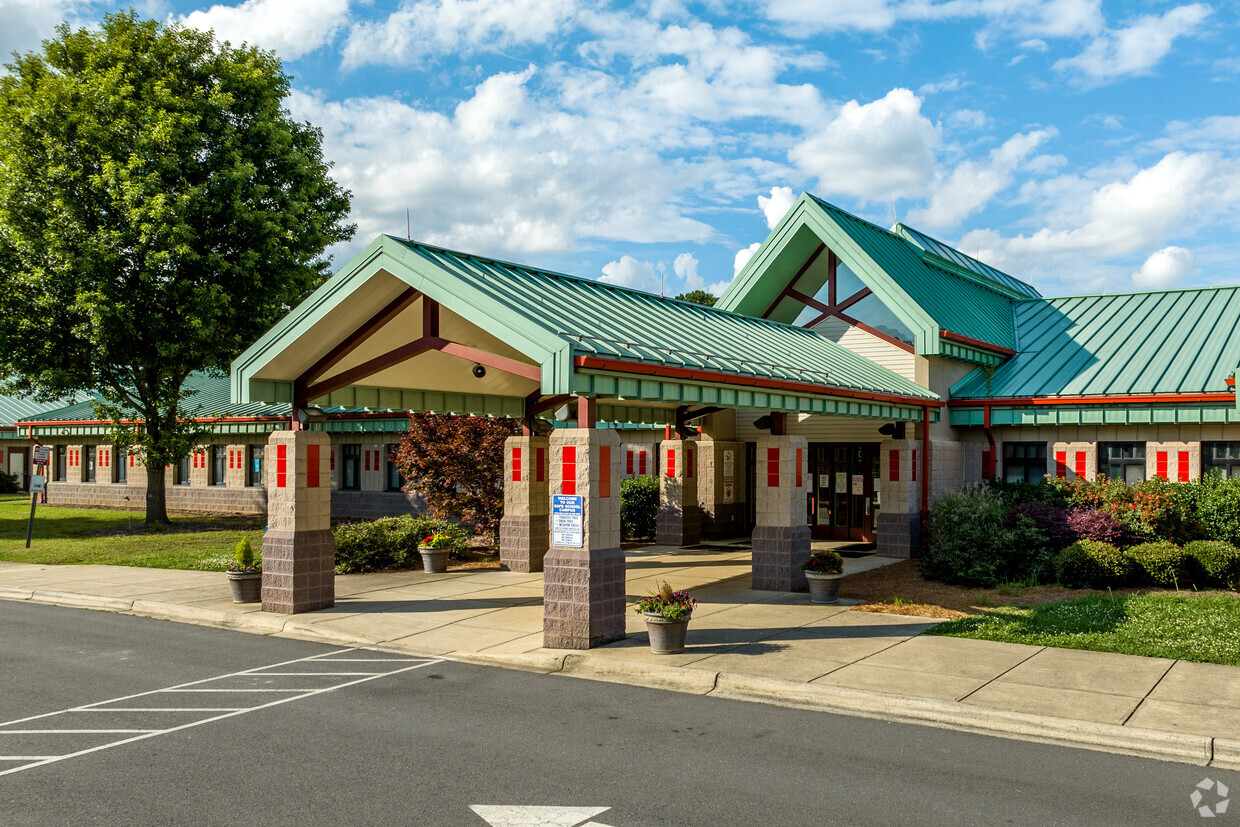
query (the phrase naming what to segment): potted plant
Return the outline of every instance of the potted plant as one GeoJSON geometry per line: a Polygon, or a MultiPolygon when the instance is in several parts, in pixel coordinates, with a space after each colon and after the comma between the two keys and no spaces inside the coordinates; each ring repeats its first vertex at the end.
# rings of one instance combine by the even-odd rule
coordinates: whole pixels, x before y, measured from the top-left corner
{"type": "Polygon", "coordinates": [[[261,561],[256,561],[253,549],[248,538],[243,537],[236,545],[234,551],[234,560],[228,564],[227,574],[235,603],[252,603],[261,601],[261,590],[262,578],[261,561]]]}
{"type": "Polygon", "coordinates": [[[838,602],[839,581],[842,577],[843,559],[837,552],[826,550],[813,553],[807,561],[801,566],[809,585],[811,604],[833,604],[838,602]]]}
{"type": "Polygon", "coordinates": [[[673,591],[667,583],[663,582],[656,593],[637,602],[635,611],[645,616],[652,654],[676,654],[684,651],[687,626],[697,601],[684,591],[673,591]]]}
{"type": "Polygon", "coordinates": [[[418,548],[423,564],[424,570],[429,573],[442,573],[447,571],[448,559],[450,553],[455,546],[455,539],[449,534],[445,532],[437,532],[425,538],[418,548]]]}

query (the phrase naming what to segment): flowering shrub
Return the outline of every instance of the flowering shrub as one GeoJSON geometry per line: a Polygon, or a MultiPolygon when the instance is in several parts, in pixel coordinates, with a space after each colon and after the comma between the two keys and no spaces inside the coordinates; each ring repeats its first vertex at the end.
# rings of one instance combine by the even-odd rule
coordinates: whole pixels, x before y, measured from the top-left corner
{"type": "Polygon", "coordinates": [[[1126,539],[1125,531],[1110,513],[1089,506],[1078,506],[1067,510],[1067,528],[1076,538],[1121,545],[1126,539]]]}
{"type": "Polygon", "coordinates": [[[842,574],[843,560],[841,554],[828,550],[824,550],[813,553],[801,567],[803,571],[821,574],[842,574]]]}
{"type": "Polygon", "coordinates": [[[1117,547],[1108,543],[1083,539],[1066,548],[1055,557],[1054,564],[1055,573],[1060,583],[1071,588],[1104,588],[1126,585],[1133,577],[1135,566],[1133,560],[1117,547]]]}
{"type": "Polygon", "coordinates": [[[658,615],[670,620],[680,620],[689,618],[696,605],[695,599],[685,591],[672,591],[670,586],[665,582],[661,582],[659,586],[659,592],[637,601],[635,608],[636,613],[658,615]]]}
{"type": "Polygon", "coordinates": [[[458,539],[455,535],[445,531],[441,531],[430,535],[424,538],[420,544],[422,547],[434,549],[453,548],[457,545],[458,539]]]}
{"type": "Polygon", "coordinates": [[[1052,554],[1056,553],[1077,540],[1081,536],[1069,525],[1067,508],[1036,501],[1027,501],[1018,505],[1008,514],[1008,527],[1014,527],[1022,517],[1027,518],[1035,526],[1045,539],[1047,551],[1052,554]]]}
{"type": "Polygon", "coordinates": [[[339,524],[334,530],[336,547],[335,552],[336,573],[375,571],[390,568],[409,568],[421,563],[416,549],[426,537],[442,533],[454,538],[451,547],[468,548],[471,533],[459,525],[424,515],[418,517],[405,515],[397,517],[388,517],[373,521],[339,524]]]}
{"type": "Polygon", "coordinates": [[[935,500],[930,512],[927,550],[920,563],[923,577],[968,585],[990,587],[1002,582],[1041,579],[1049,573],[1050,568],[1045,539],[1030,519],[1021,516],[1009,527],[1007,502],[1001,496],[986,486],[971,486],[935,500]]]}

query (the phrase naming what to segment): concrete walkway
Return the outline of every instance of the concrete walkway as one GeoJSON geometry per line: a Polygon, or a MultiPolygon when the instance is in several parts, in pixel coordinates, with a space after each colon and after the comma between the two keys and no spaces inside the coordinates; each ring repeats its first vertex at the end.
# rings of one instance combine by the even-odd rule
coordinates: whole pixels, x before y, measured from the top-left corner
{"type": "MultiPolygon", "coordinates": [[[[1240,668],[1179,661],[920,635],[935,620],[851,611],[849,606],[812,606],[805,595],[750,590],[750,556],[745,546],[717,545],[688,550],[654,546],[628,552],[627,596],[631,602],[654,591],[659,580],[692,592],[698,601],[684,654],[657,657],[649,652],[643,619],[629,609],[626,640],[586,652],[542,649],[542,575],[493,571],[407,572],[336,576],[336,607],[302,615],[276,615],[233,602],[223,574],[107,566],[48,566],[0,563],[0,598],[118,611],[263,633],[434,655],[515,668],[918,723],[1240,770],[1240,668]]],[[[846,560],[846,574],[880,564],[872,557],[846,560]]]]}

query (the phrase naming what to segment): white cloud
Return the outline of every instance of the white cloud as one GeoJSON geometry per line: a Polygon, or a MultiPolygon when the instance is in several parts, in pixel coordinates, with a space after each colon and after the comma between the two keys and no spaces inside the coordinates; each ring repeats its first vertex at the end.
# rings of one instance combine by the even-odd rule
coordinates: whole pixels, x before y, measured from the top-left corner
{"type": "MultiPolygon", "coordinates": [[[[740,250],[735,254],[734,261],[734,276],[740,272],[760,247],[761,242],[754,242],[748,247],[740,250]]],[[[714,286],[712,286],[712,291],[714,290],[714,286]]]]}
{"type": "Polygon", "coordinates": [[[971,109],[961,109],[951,113],[948,117],[949,124],[972,130],[981,130],[988,124],[989,120],[983,111],[971,109]]]}
{"type": "Polygon", "coordinates": [[[918,89],[918,94],[925,95],[956,91],[960,90],[965,85],[959,76],[953,76],[940,81],[928,83],[921,85],[918,89]]]}
{"type": "Polygon", "coordinates": [[[791,31],[808,28],[806,34],[821,31],[846,30],[885,31],[895,24],[899,18],[895,5],[885,0],[770,0],[766,5],[767,16],[772,20],[788,24],[791,31]]]}
{"type": "Polygon", "coordinates": [[[731,284],[731,280],[726,281],[722,281],[711,284],[708,289],[709,292],[718,297],[723,295],[723,294],[731,284]]]}
{"type": "Polygon", "coordinates": [[[1054,65],[1057,70],[1076,77],[1085,86],[1103,85],[1126,76],[1148,74],[1170,51],[1176,38],[1195,34],[1213,9],[1201,3],[1173,8],[1161,16],[1149,15],[1138,18],[1130,25],[1119,29],[1107,30],[1090,43],[1079,56],[1058,60],[1054,65]]]}
{"type": "Polygon", "coordinates": [[[1132,275],[1133,284],[1142,288],[1168,288],[1182,284],[1198,271],[1193,253],[1183,247],[1169,246],[1156,251],[1149,256],[1138,271],[1132,275]]]}
{"type": "Polygon", "coordinates": [[[770,196],[757,196],[759,208],[763,211],[768,229],[774,229],[792,207],[798,198],[798,194],[788,187],[771,187],[770,196]]]}
{"type": "Polygon", "coordinates": [[[994,196],[1011,185],[1015,172],[1037,147],[1058,133],[1052,128],[1015,135],[990,153],[986,160],[969,160],[961,163],[938,185],[926,207],[910,211],[909,222],[916,226],[925,225],[932,228],[955,226],[969,215],[985,206],[994,196]]]}
{"type": "Polygon", "coordinates": [[[276,51],[283,59],[292,60],[314,51],[329,42],[347,22],[349,13],[349,0],[248,0],[237,6],[215,5],[204,11],[196,11],[179,19],[187,26],[204,30],[214,30],[218,39],[230,41],[235,47],[243,43],[276,51]]]}
{"type": "Polygon", "coordinates": [[[663,292],[662,268],[651,262],[640,261],[628,255],[623,255],[619,260],[610,262],[603,266],[600,281],[620,286],[629,287],[657,294],[663,292]]]}
{"type": "Polygon", "coordinates": [[[819,178],[819,188],[824,194],[841,193],[866,200],[891,201],[900,198],[917,198],[928,194],[935,177],[935,151],[940,139],[940,129],[921,113],[922,100],[907,89],[895,88],[879,100],[866,104],[850,101],[843,105],[835,119],[789,151],[789,158],[807,174],[819,178]]]}
{"type": "Polygon", "coordinates": [[[1214,116],[1195,121],[1172,121],[1165,127],[1164,136],[1149,143],[1150,148],[1165,152],[1184,149],[1231,151],[1240,145],[1240,116],[1228,115],[1226,116],[1214,116]]]}
{"type": "Polygon", "coordinates": [[[420,2],[403,2],[399,9],[381,21],[357,23],[352,29],[343,51],[344,64],[349,67],[377,64],[407,65],[420,62],[424,57],[445,54],[467,54],[488,48],[504,48],[519,44],[539,43],[556,34],[576,11],[576,0],[424,0],[420,2]]]}
{"type": "Polygon", "coordinates": [[[884,32],[904,21],[980,20],[986,24],[977,34],[978,47],[987,48],[990,41],[1001,36],[1015,36],[1025,40],[1046,37],[1075,37],[1100,31],[1104,26],[1100,0],[911,0],[766,0],[765,9],[768,18],[783,25],[784,32],[791,36],[804,37],[824,31],[884,32]]]}
{"type": "Polygon", "coordinates": [[[705,280],[698,274],[699,260],[690,253],[682,253],[677,256],[673,263],[673,271],[684,283],[684,292],[705,289],[705,280]]]}
{"type": "Polygon", "coordinates": [[[0,0],[0,20],[4,21],[0,29],[0,63],[10,63],[12,51],[23,53],[38,50],[43,40],[54,37],[56,25],[65,20],[77,22],[80,15],[87,13],[93,4],[87,0],[0,0]]]}

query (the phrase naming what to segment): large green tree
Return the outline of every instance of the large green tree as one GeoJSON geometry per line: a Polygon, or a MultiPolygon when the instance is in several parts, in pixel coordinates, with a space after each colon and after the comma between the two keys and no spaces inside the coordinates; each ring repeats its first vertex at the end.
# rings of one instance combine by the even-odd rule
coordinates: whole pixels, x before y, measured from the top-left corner
{"type": "Polygon", "coordinates": [[[188,454],[201,433],[193,421],[199,406],[182,386],[193,371],[226,372],[231,360],[328,275],[327,246],[350,238],[349,197],[329,176],[318,129],[293,120],[283,104],[291,82],[273,53],[216,43],[212,34],[142,19],[130,12],[107,16],[99,30],[73,29],[64,23],[40,51],[17,56],[0,82],[0,371],[12,391],[50,399],[78,391],[98,391],[100,416],[113,421],[117,441],[135,449],[148,466],[147,523],[167,522],[163,469],[188,454]]]}

